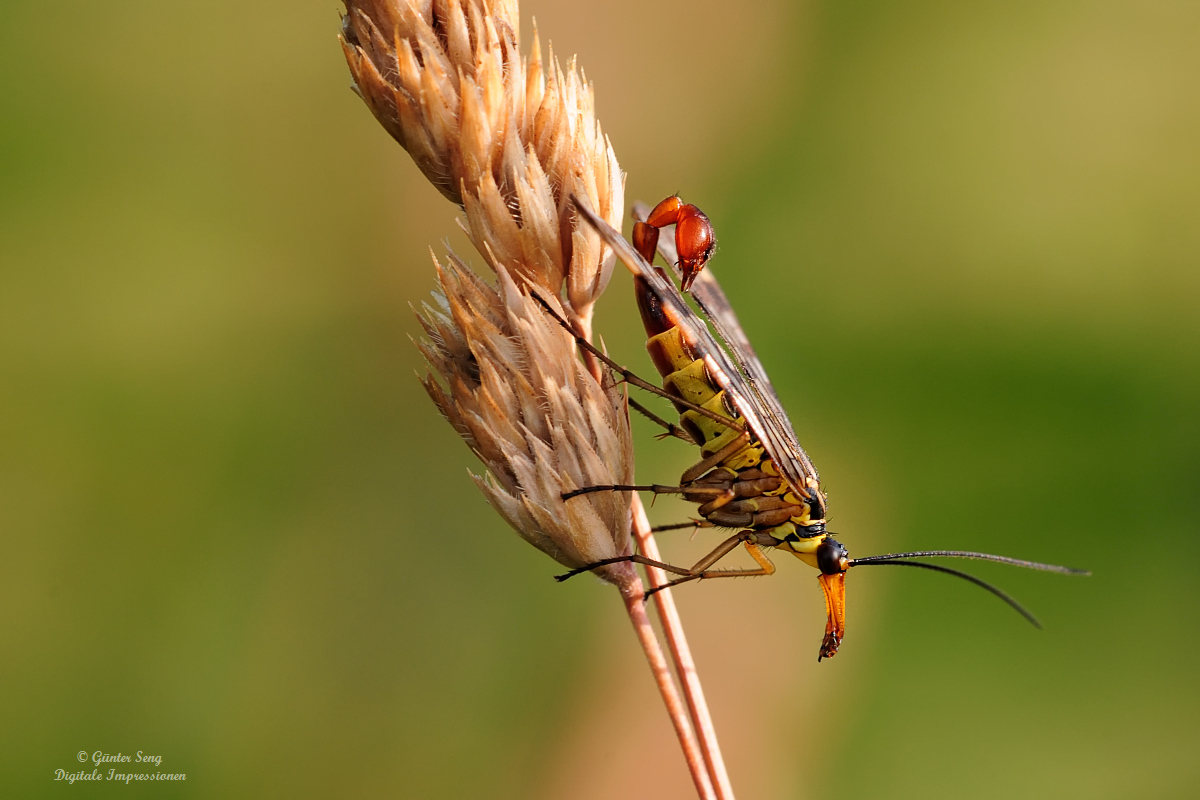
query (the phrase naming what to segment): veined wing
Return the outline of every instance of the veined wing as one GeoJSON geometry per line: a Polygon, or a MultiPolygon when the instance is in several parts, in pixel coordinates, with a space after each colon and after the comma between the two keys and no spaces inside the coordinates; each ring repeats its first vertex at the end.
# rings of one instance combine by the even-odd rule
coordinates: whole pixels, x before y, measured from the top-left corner
{"type": "MultiPolygon", "coordinates": [[[[763,410],[764,424],[774,429],[775,436],[787,445],[785,451],[771,453],[781,471],[790,483],[804,485],[808,476],[818,480],[817,470],[799,443],[793,426],[762,363],[745,333],[733,308],[710,267],[706,268],[694,277],[691,294],[709,319],[728,348],[734,361],[763,410]]],[[[678,261],[673,236],[659,236],[658,251],[679,276],[678,261]]],[[[636,218],[644,221],[649,210],[643,203],[636,203],[633,210],[636,218]]]]}
{"type": "MultiPolygon", "coordinates": [[[[752,432],[764,446],[790,487],[803,497],[811,497],[810,486],[816,486],[818,475],[807,456],[800,448],[781,408],[777,417],[754,383],[749,380],[712,335],[704,321],[688,305],[675,286],[648,264],[624,238],[576,197],[575,204],[581,215],[592,225],[625,265],[636,275],[644,279],[659,301],[671,322],[678,327],[698,357],[703,358],[712,377],[727,395],[752,432]]],[[[737,331],[742,331],[726,299],[724,306],[737,331]]],[[[780,407],[768,380],[766,384],[775,407],[780,407]]],[[[717,292],[723,301],[724,295],[717,285],[717,292]]],[[[738,353],[737,348],[731,345],[733,352],[738,353]]]]}

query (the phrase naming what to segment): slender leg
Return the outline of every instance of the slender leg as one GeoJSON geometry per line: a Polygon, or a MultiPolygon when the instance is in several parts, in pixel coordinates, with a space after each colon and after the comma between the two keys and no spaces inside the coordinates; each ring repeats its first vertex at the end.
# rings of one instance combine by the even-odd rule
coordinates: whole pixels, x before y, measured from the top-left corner
{"type": "Polygon", "coordinates": [[[561,582],[575,575],[603,566],[616,563],[629,562],[638,563],[656,567],[675,574],[692,577],[700,577],[693,574],[703,570],[737,547],[738,543],[744,540],[746,536],[754,536],[753,532],[743,531],[727,539],[690,569],[675,566],[652,560],[640,555],[634,555],[619,557],[602,560],[555,577],[557,581],[561,582]]]}
{"type": "MultiPolygon", "coordinates": [[[[753,531],[742,531],[730,537],[706,556],[692,566],[689,572],[701,577],[714,564],[734,549],[740,543],[744,543],[760,566],[759,570],[752,570],[757,574],[768,574],[774,571],[774,567],[761,553],[757,545],[752,540],[757,534],[753,531]],[[770,569],[767,573],[761,572],[763,568],[770,569]]],[[[743,573],[741,569],[720,571],[716,574],[743,573]]]]}
{"type": "Polygon", "coordinates": [[[687,522],[657,526],[652,527],[650,530],[655,533],[673,530],[707,528],[715,527],[712,523],[702,519],[692,519],[687,522]]]}
{"type": "Polygon", "coordinates": [[[556,581],[562,582],[576,575],[604,566],[617,563],[630,562],[653,566],[675,574],[688,575],[690,570],[656,561],[637,554],[633,555],[606,559],[575,569],[563,574],[554,576],[556,581]]]}
{"type": "Polygon", "coordinates": [[[659,438],[674,437],[690,444],[697,444],[691,435],[677,425],[664,420],[642,405],[630,397],[628,401],[629,406],[641,414],[652,422],[664,428],[666,432],[659,435],[659,438]]]}
{"type": "Polygon", "coordinates": [[[745,434],[745,429],[732,419],[673,395],[663,389],[644,380],[628,369],[618,364],[574,331],[568,322],[559,315],[547,301],[535,292],[532,296],[559,324],[573,336],[578,346],[590,353],[611,369],[621,375],[625,381],[643,390],[670,400],[680,406],[694,411],[715,421],[723,426],[745,434]]]}
{"type": "Polygon", "coordinates": [[[697,479],[742,449],[749,441],[749,434],[744,432],[720,450],[687,470],[680,479],[681,484],[687,484],[697,479]]]}
{"type": "MultiPolygon", "coordinates": [[[[704,487],[685,485],[675,487],[656,484],[648,485],[600,485],[580,488],[563,494],[561,499],[566,500],[584,494],[602,491],[650,491],[656,494],[679,494],[685,492],[689,494],[710,494],[715,497],[710,503],[725,500],[707,510],[711,511],[728,501],[734,499],[734,495],[728,488],[704,487]]],[[[681,478],[681,484],[690,484],[745,446],[749,440],[749,434],[743,433],[720,450],[687,470],[681,478]]]]}
{"type": "Polygon", "coordinates": [[[607,491],[649,491],[658,494],[680,494],[686,492],[690,494],[708,494],[718,498],[728,494],[732,500],[733,493],[727,489],[719,487],[689,487],[652,484],[648,485],[601,485],[585,487],[568,492],[562,494],[562,500],[568,500],[577,496],[591,493],[607,491]]]}
{"type": "MultiPolygon", "coordinates": [[[[706,569],[697,572],[694,566],[692,574],[670,581],[663,585],[650,590],[645,594],[649,596],[663,589],[693,580],[730,577],[746,577],[772,575],[775,571],[775,567],[767,558],[758,545],[750,541],[743,541],[745,548],[759,565],[759,568],[745,568],[716,570],[706,569]]],[[[722,556],[734,548],[730,547],[722,556]]]]}
{"type": "Polygon", "coordinates": [[[756,534],[752,531],[742,531],[725,540],[712,551],[690,568],[683,568],[650,559],[640,555],[634,555],[605,559],[557,576],[555,580],[561,582],[581,573],[614,563],[632,562],[658,568],[682,576],[646,593],[646,598],[663,589],[693,580],[724,577],[745,577],[769,575],[775,573],[775,567],[766,557],[759,545],[752,540],[756,534]],[[758,568],[745,568],[714,570],[709,568],[738,547],[739,543],[743,545],[758,564],[758,568]]]}

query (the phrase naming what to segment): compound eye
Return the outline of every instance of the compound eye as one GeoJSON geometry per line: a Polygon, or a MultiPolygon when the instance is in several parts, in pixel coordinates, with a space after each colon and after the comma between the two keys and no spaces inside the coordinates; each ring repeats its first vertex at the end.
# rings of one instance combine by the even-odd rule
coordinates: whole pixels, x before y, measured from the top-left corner
{"type": "Polygon", "coordinates": [[[848,553],[842,544],[831,538],[826,538],[818,547],[816,553],[818,565],[823,574],[831,575],[845,572],[849,567],[848,553]]]}

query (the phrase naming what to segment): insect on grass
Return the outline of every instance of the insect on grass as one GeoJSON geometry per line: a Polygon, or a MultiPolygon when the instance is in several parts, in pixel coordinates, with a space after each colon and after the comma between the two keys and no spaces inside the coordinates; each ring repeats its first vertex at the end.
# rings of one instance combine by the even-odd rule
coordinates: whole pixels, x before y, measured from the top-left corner
{"type": "Polygon", "coordinates": [[[852,567],[889,564],[925,569],[962,578],[992,593],[1040,628],[1036,618],[1007,593],[980,579],[952,568],[914,559],[949,558],[984,560],[1063,574],[1090,574],[1084,570],[972,551],[932,550],[877,555],[854,559],[826,528],[827,504],[817,470],[799,443],[771,382],[714,275],[704,268],[716,242],[706,215],[671,196],[635,225],[633,247],[578,199],[575,206],[635,276],[635,292],[648,338],[647,349],[663,380],[661,388],[635,376],[580,338],[577,343],[617,371],[631,384],[672,401],[680,416],[678,427],[648,413],[671,434],[701,447],[701,460],[683,473],[677,485],[593,485],[564,494],[564,500],[591,492],[636,491],[678,495],[697,505],[702,526],[735,531],[691,567],[679,567],[637,555],[608,559],[558,576],[559,580],[614,562],[627,561],[658,567],[676,576],[666,587],[701,579],[771,575],[776,569],[764,552],[771,549],[792,555],[816,569],[826,602],[827,622],[818,660],[837,654],[845,629],[845,575],[852,567]],[[719,342],[662,270],[650,266],[658,246],[721,338],[719,342]],[[757,567],[719,570],[715,565],[740,546],[755,560],[757,567]],[[676,223],[675,247],[659,241],[659,228],[676,223]]]}

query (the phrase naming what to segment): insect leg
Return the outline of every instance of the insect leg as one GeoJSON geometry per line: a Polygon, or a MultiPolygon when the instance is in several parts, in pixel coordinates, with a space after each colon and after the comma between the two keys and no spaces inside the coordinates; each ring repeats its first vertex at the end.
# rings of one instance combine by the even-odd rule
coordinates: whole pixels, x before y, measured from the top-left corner
{"type": "Polygon", "coordinates": [[[625,562],[632,562],[656,567],[675,574],[685,576],[684,580],[699,578],[703,574],[694,574],[698,571],[702,571],[737,547],[738,543],[744,540],[747,536],[754,537],[754,533],[750,531],[744,531],[736,534],[725,541],[690,569],[674,566],[638,555],[622,556],[599,561],[555,577],[557,581],[562,582],[575,575],[606,565],[625,562]]]}
{"type": "Polygon", "coordinates": [[[680,427],[661,418],[645,407],[630,397],[628,401],[629,406],[640,413],[654,423],[664,428],[667,432],[660,435],[660,438],[669,436],[681,439],[683,441],[690,444],[697,444],[693,437],[680,427]]]}
{"type": "Polygon", "coordinates": [[[654,533],[673,530],[688,529],[710,528],[715,526],[706,520],[700,519],[693,519],[688,522],[655,526],[649,530],[654,533]]]}
{"type": "Polygon", "coordinates": [[[686,575],[690,574],[690,570],[650,559],[637,554],[628,556],[617,557],[606,559],[575,569],[563,574],[554,576],[556,581],[562,582],[576,575],[607,565],[626,562],[637,563],[656,567],[675,574],[686,575]]]}
{"type": "Polygon", "coordinates": [[[745,577],[769,575],[775,573],[775,567],[752,539],[757,535],[752,531],[742,531],[730,537],[689,569],[668,564],[639,555],[624,556],[607,559],[555,576],[555,581],[562,582],[576,575],[610,564],[629,562],[655,567],[681,577],[646,592],[646,598],[663,589],[693,580],[722,577],[745,577]],[[759,568],[747,568],[712,570],[711,566],[737,548],[739,543],[743,545],[758,564],[759,568]]]}
{"type": "Polygon", "coordinates": [[[717,452],[688,469],[681,478],[681,483],[687,484],[697,479],[714,467],[720,464],[743,448],[749,441],[749,433],[743,433],[717,452]]]}
{"type": "Polygon", "coordinates": [[[747,534],[753,536],[753,532],[742,532],[724,543],[712,553],[692,568],[692,574],[670,581],[663,585],[652,589],[646,593],[647,597],[662,589],[671,587],[688,581],[711,578],[732,577],[746,577],[772,575],[775,571],[775,567],[762,551],[759,545],[745,538],[747,534]],[[738,541],[742,542],[753,559],[759,564],[759,568],[746,568],[711,570],[699,565],[706,563],[710,566],[722,557],[732,551],[738,541]]]}
{"type": "Polygon", "coordinates": [[[680,494],[686,492],[690,494],[705,494],[719,497],[729,493],[731,500],[734,494],[724,487],[696,487],[670,486],[655,484],[648,485],[599,485],[586,487],[563,493],[561,498],[565,501],[580,495],[605,491],[648,491],[658,494],[680,494]]]}
{"type": "Polygon", "coordinates": [[[745,432],[744,428],[732,419],[673,395],[661,388],[644,380],[628,369],[618,364],[584,338],[578,335],[566,320],[561,317],[546,300],[535,292],[532,296],[574,339],[578,346],[590,353],[611,369],[621,375],[625,381],[645,391],[663,397],[684,408],[692,410],[717,422],[726,427],[739,432],[745,432]]]}

